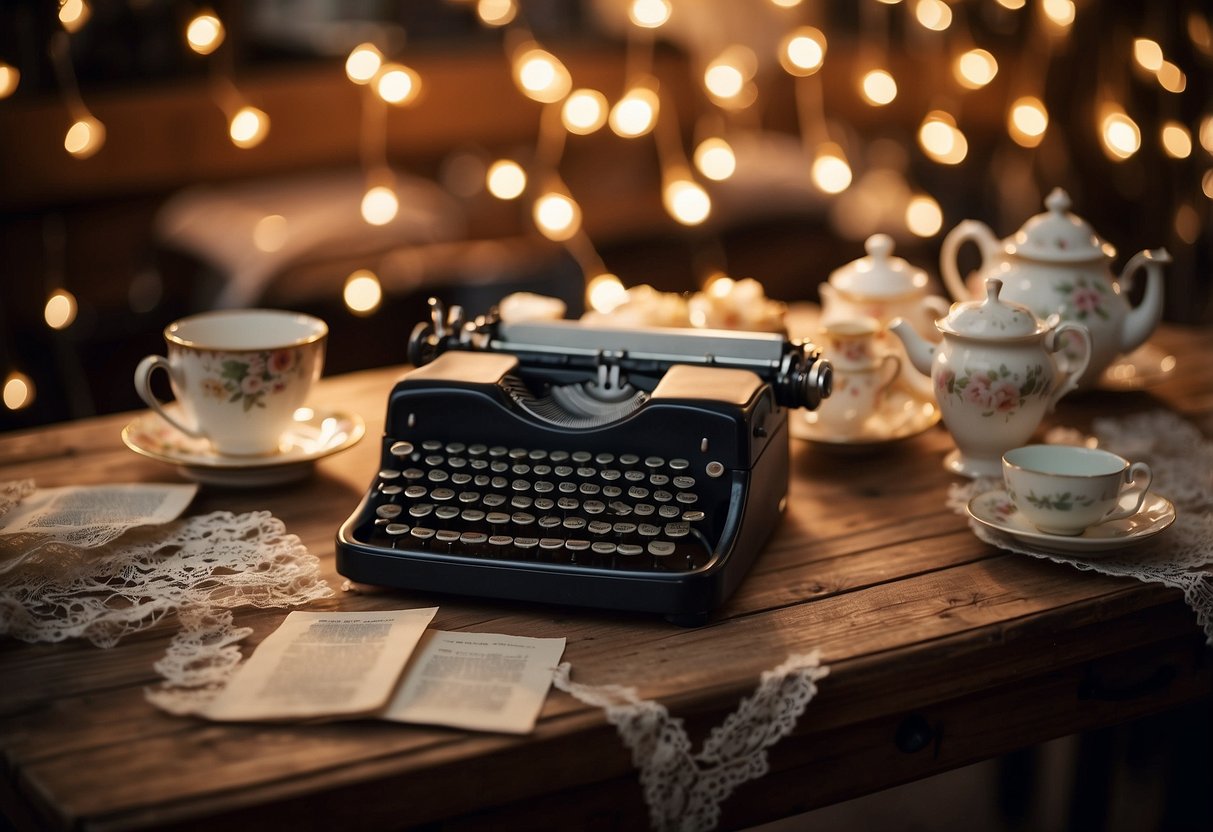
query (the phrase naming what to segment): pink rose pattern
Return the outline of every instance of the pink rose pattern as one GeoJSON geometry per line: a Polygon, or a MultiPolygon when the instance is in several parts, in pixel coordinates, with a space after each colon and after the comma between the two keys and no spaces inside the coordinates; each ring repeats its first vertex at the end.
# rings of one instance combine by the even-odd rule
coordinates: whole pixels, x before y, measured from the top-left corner
{"type": "Polygon", "coordinates": [[[947,369],[938,372],[935,378],[936,397],[956,396],[966,403],[980,408],[984,417],[1002,415],[1009,420],[1030,397],[1044,395],[1048,387],[1048,380],[1043,364],[1030,365],[1023,376],[1010,370],[1004,363],[997,368],[966,373],[959,375],[947,369]]]}
{"type": "Polygon", "coordinates": [[[255,407],[265,407],[265,396],[278,394],[285,390],[291,378],[302,374],[304,367],[295,350],[276,350],[249,353],[234,357],[229,354],[208,353],[205,368],[210,375],[202,380],[201,386],[205,395],[218,399],[225,399],[232,403],[240,402],[245,412],[255,407]]]}
{"type": "Polygon", "coordinates": [[[1107,321],[1110,317],[1106,304],[1112,289],[1105,280],[1077,274],[1073,280],[1061,281],[1055,284],[1056,291],[1062,295],[1059,310],[1049,310],[1045,317],[1055,311],[1060,311],[1063,320],[1085,321],[1094,316],[1107,321]]]}

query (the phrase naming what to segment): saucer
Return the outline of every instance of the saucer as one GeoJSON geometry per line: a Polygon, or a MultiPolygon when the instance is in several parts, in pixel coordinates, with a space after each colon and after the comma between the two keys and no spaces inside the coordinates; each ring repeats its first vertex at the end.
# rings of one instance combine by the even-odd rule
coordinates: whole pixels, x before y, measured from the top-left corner
{"type": "Polygon", "coordinates": [[[1103,371],[1096,385],[1099,389],[1115,391],[1127,391],[1140,390],[1154,385],[1164,380],[1173,373],[1176,363],[1176,358],[1159,347],[1147,342],[1135,350],[1118,358],[1103,371]]]}
{"type": "Polygon", "coordinates": [[[354,446],[365,434],[365,424],[359,416],[338,411],[316,410],[305,407],[296,411],[295,420],[285,435],[278,452],[262,456],[235,456],[215,452],[206,440],[187,436],[152,411],[141,414],[122,430],[122,439],[131,450],[153,459],[175,465],[186,478],[202,483],[234,487],[255,487],[280,484],[302,478],[311,472],[314,461],[354,446]]]}
{"type": "Polygon", "coordinates": [[[1149,493],[1142,507],[1135,515],[1124,519],[1111,521],[1087,528],[1081,535],[1073,536],[1058,535],[1042,532],[1026,520],[1013,504],[1005,490],[995,489],[974,497],[969,503],[967,509],[969,515],[984,526],[1009,535],[1024,543],[1043,550],[1076,553],[1096,552],[1122,548],[1141,543],[1168,528],[1176,518],[1176,511],[1172,503],[1164,497],[1149,493]]]}
{"type": "Polygon", "coordinates": [[[941,415],[935,402],[921,399],[895,387],[888,392],[878,410],[868,419],[857,433],[845,436],[830,433],[825,427],[817,424],[815,411],[796,410],[789,416],[791,436],[837,449],[866,449],[906,439],[924,432],[940,421],[941,415]]]}

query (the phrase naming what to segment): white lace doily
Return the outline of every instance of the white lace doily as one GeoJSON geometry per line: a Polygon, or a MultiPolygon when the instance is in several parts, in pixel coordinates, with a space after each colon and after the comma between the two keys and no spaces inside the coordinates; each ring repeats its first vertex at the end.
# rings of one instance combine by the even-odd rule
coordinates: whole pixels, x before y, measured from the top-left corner
{"type": "Polygon", "coordinates": [[[615,685],[595,686],[570,681],[570,664],[560,664],[552,684],[586,704],[602,708],[632,754],[649,811],[652,828],[664,832],[698,832],[715,828],[720,819],[720,804],[743,782],[762,776],[769,770],[766,750],[788,734],[817,691],[816,682],[828,674],[816,651],[806,655],[793,655],[781,665],[762,674],[758,689],[710,733],[701,751],[694,755],[681,719],[671,717],[666,707],[655,701],[640,699],[634,688],[615,685]]]}
{"type": "MultiPolygon", "coordinates": [[[[1194,611],[1208,643],[1213,646],[1213,572],[1208,568],[1213,562],[1213,442],[1204,439],[1197,428],[1170,411],[1159,410],[1125,417],[1106,417],[1095,420],[1092,428],[1097,445],[1131,460],[1148,462],[1154,475],[1151,490],[1170,499],[1176,508],[1176,520],[1172,527],[1156,537],[1132,547],[1085,556],[1081,554],[1055,552],[1027,544],[970,520],[974,533],[986,543],[1008,550],[1112,576],[1125,576],[1182,590],[1185,601],[1194,611]]],[[[975,496],[1001,486],[1001,481],[982,479],[949,487],[948,506],[962,515],[969,501],[975,496]]],[[[1085,437],[1056,433],[1047,437],[1054,441],[1082,441],[1085,437]]]]}

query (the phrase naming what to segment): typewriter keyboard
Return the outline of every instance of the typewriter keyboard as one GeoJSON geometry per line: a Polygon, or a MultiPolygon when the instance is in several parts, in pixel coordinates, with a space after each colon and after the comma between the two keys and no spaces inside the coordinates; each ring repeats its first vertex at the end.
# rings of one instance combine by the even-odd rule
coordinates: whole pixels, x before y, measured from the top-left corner
{"type": "Polygon", "coordinates": [[[432,440],[421,442],[392,442],[369,498],[374,518],[357,536],[375,547],[492,559],[571,564],[638,571],[686,571],[703,567],[712,557],[711,493],[727,495],[727,484],[718,478],[724,473],[711,466],[695,473],[686,459],[624,453],[530,449],[432,440]]]}

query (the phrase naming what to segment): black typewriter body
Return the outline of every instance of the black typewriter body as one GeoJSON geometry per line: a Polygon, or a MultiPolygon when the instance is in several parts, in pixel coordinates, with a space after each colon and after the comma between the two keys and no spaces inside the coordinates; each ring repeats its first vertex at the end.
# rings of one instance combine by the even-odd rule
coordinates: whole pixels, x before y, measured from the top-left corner
{"type": "Polygon", "coordinates": [[[682,331],[594,330],[569,323],[505,325],[493,322],[444,327],[439,308],[433,325],[414,332],[413,359],[422,365],[402,376],[389,395],[379,471],[361,502],[337,533],[337,571],[354,581],[416,590],[660,614],[679,624],[700,624],[736,590],[782,515],[788,483],[788,404],[810,406],[829,392],[829,365],[803,346],[792,349],[778,335],[738,344],[732,334],[707,341],[682,331]],[[783,388],[766,380],[779,370],[788,377],[783,388]],[[744,356],[720,356],[723,345],[744,356]]]}

